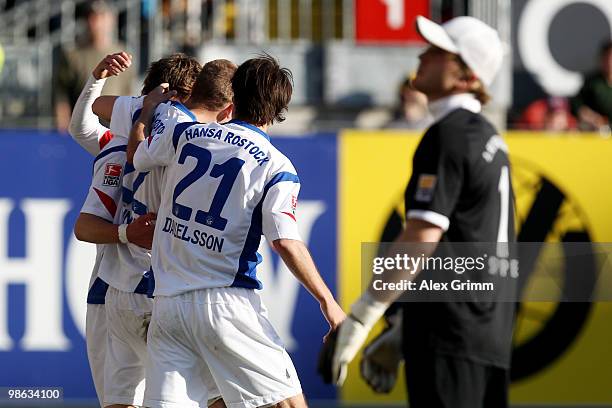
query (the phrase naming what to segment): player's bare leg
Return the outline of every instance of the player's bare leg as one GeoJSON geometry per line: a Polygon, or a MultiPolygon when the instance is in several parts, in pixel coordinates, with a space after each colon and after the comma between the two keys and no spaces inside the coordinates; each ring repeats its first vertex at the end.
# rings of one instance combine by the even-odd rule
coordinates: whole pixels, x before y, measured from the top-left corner
{"type": "Polygon", "coordinates": [[[266,405],[265,408],[308,408],[303,394],[301,394],[296,396],[289,398],[278,403],[273,405],[266,405]]]}

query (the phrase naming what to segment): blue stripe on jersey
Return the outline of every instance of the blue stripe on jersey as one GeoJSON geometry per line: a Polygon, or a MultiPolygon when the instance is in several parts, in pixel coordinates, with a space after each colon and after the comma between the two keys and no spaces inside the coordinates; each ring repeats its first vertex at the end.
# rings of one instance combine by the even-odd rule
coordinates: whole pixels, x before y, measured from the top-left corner
{"type": "Polygon", "coordinates": [[[139,201],[134,199],[132,203],[132,211],[139,216],[145,215],[148,211],[148,207],[146,205],[139,201]]]}
{"type": "Polygon", "coordinates": [[[183,122],[178,124],[177,124],[174,129],[173,136],[173,145],[175,150],[176,150],[180,136],[188,127],[198,124],[198,122],[183,122]]]}
{"type": "Polygon", "coordinates": [[[145,177],[150,173],[148,172],[140,172],[134,181],[132,185],[132,190],[133,194],[135,194],[144,181],[145,177]]]}
{"type": "Polygon", "coordinates": [[[136,110],[132,116],[132,125],[134,124],[139,117],[142,110],[142,108],[140,108],[136,110]]]}
{"type": "Polygon", "coordinates": [[[197,119],[195,115],[185,106],[181,103],[177,101],[171,101],[171,105],[175,107],[183,112],[190,117],[192,121],[197,121],[197,119]]]}
{"type": "Polygon", "coordinates": [[[260,244],[262,232],[262,206],[268,192],[271,187],[280,182],[288,182],[299,183],[299,179],[297,175],[287,172],[282,172],[275,175],[265,187],[260,201],[254,210],[244,247],[239,259],[238,271],[231,286],[234,287],[241,287],[251,289],[262,289],[262,283],[256,278],[256,267],[262,261],[262,257],[257,251],[260,244]]]}
{"type": "Polygon", "coordinates": [[[132,184],[133,191],[129,189],[124,186],[122,188],[122,200],[125,205],[132,207],[132,212],[140,216],[146,214],[148,211],[148,207],[143,203],[135,199],[134,196],[139,187],[141,186],[149,172],[140,172],[132,184]]]}
{"type": "Polygon", "coordinates": [[[98,277],[94,282],[88,293],[87,300],[87,304],[105,304],[105,296],[109,285],[100,278],[98,277]]]}
{"type": "Polygon", "coordinates": [[[130,205],[132,203],[133,199],[133,192],[127,188],[126,187],[122,187],[122,200],[126,205],[130,205]]]}
{"type": "Polygon", "coordinates": [[[124,175],[127,175],[135,171],[135,169],[132,163],[127,163],[126,161],[124,175]]]}
{"type": "Polygon", "coordinates": [[[280,182],[289,181],[293,182],[294,183],[300,183],[298,176],[292,173],[286,172],[281,172],[277,174],[276,174],[265,187],[264,190],[264,194],[274,185],[280,182]]]}
{"type": "Polygon", "coordinates": [[[103,151],[94,159],[94,166],[97,161],[110,154],[116,152],[121,151],[125,152],[127,147],[127,145],[118,145],[103,151]]]}
{"type": "Polygon", "coordinates": [[[133,293],[146,295],[151,298],[153,292],[155,284],[153,275],[152,270],[148,270],[150,271],[145,272],[142,277],[139,283],[133,293]]]}
{"type": "MultiPolygon", "coordinates": [[[[100,278],[98,277],[94,282],[88,293],[87,300],[87,304],[105,304],[105,298],[109,285],[100,278]]],[[[133,293],[146,295],[152,299],[155,286],[154,276],[152,270],[151,270],[144,273],[139,283],[133,293]]]]}
{"type": "Polygon", "coordinates": [[[234,119],[227,123],[234,124],[236,124],[240,126],[242,126],[254,131],[262,135],[269,141],[270,141],[270,137],[268,136],[266,132],[265,132],[259,128],[249,123],[240,120],[234,119]]]}
{"type": "Polygon", "coordinates": [[[150,275],[150,279],[148,281],[148,287],[147,294],[146,292],[148,298],[154,298],[155,282],[154,272],[153,271],[151,267],[150,270],[146,273],[150,275]]]}

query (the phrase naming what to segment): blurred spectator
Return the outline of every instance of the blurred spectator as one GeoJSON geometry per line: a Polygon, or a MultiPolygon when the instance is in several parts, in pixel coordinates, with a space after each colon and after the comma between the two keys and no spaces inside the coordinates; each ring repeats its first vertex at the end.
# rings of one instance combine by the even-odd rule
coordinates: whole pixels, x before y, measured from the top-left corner
{"type": "Polygon", "coordinates": [[[576,120],[571,113],[569,103],[567,99],[563,97],[550,96],[550,97],[536,100],[527,106],[520,118],[516,127],[521,129],[555,131],[564,131],[571,130],[576,128],[576,120]]]}
{"type": "Polygon", "coordinates": [[[399,103],[394,114],[392,121],[385,126],[386,128],[403,129],[425,129],[431,124],[432,118],[429,113],[427,103],[427,97],[423,93],[416,90],[411,86],[411,77],[407,77],[401,85],[399,89],[399,103]]]}
{"type": "MultiPolygon", "coordinates": [[[[87,34],[85,42],[70,50],[61,50],[57,64],[54,70],[54,108],[57,128],[62,131],[66,131],[70,121],[71,113],[82,88],[91,72],[91,66],[94,66],[107,55],[126,48],[122,44],[115,42],[115,15],[109,4],[102,0],[94,0],[86,4],[85,16],[86,20],[87,34]]],[[[122,75],[108,79],[103,89],[103,94],[130,95],[132,91],[134,76],[134,70],[128,70],[122,75]]]]}
{"type": "Polygon", "coordinates": [[[612,41],[607,41],[601,48],[599,56],[599,67],[598,71],[586,77],[583,86],[579,92],[572,100],[572,111],[578,118],[580,128],[586,130],[609,130],[609,126],[612,120],[612,41]]]}

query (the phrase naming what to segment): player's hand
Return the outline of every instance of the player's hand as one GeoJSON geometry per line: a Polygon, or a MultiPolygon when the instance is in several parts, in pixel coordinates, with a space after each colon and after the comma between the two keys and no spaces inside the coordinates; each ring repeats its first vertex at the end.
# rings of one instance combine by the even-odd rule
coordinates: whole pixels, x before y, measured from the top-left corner
{"type": "Polygon", "coordinates": [[[319,371],[325,382],[332,383],[338,386],[343,384],[347,375],[348,365],[354,358],[366,339],[369,332],[373,326],[384,313],[388,305],[384,303],[377,301],[367,292],[357,301],[353,304],[350,315],[338,326],[338,328],[328,335],[320,355],[319,367],[319,371]]]}
{"type": "Polygon", "coordinates": [[[150,93],[146,95],[143,101],[143,109],[154,110],[159,104],[168,100],[177,95],[177,92],[169,89],[169,83],[162,83],[151,91],[150,93]]]}
{"type": "Polygon", "coordinates": [[[330,330],[328,332],[324,337],[323,341],[326,342],[331,333],[347,318],[345,313],[336,301],[332,298],[329,302],[321,302],[320,306],[323,314],[330,326],[330,330]]]}
{"type": "Polygon", "coordinates": [[[97,79],[103,79],[112,76],[118,75],[128,69],[131,65],[132,61],[132,55],[124,51],[123,51],[116,53],[107,55],[93,70],[92,75],[97,79]]]}
{"type": "Polygon", "coordinates": [[[401,343],[402,341],[402,311],[400,310],[388,319],[389,326],[367,346],[364,351],[360,367],[361,375],[369,386],[377,393],[389,393],[393,388],[397,380],[399,366],[403,358],[401,343]]]}
{"type": "Polygon", "coordinates": [[[156,214],[154,213],[148,213],[139,217],[127,226],[127,237],[129,242],[146,249],[151,249],[155,226],[156,214]]]}

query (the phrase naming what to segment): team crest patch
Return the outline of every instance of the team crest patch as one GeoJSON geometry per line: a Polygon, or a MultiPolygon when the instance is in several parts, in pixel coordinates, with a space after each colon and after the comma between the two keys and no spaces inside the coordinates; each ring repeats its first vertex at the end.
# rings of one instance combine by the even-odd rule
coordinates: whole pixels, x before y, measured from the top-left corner
{"type": "Polygon", "coordinates": [[[415,195],[415,200],[421,202],[430,202],[433,198],[435,188],[437,180],[437,176],[428,174],[423,174],[419,176],[417,183],[417,187],[415,195]]]}
{"type": "Polygon", "coordinates": [[[111,163],[106,164],[103,182],[103,186],[119,187],[120,178],[122,171],[122,166],[119,164],[111,163]]]}

